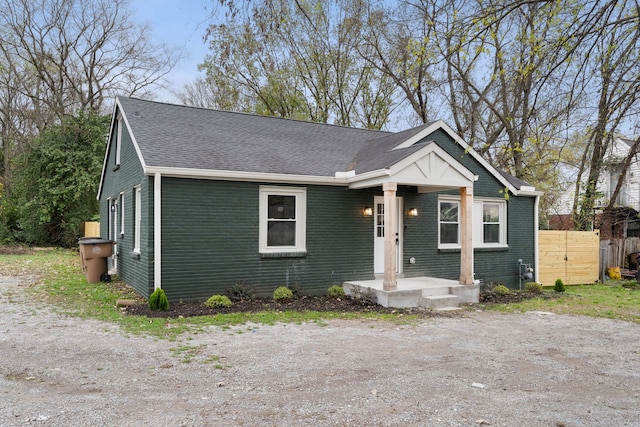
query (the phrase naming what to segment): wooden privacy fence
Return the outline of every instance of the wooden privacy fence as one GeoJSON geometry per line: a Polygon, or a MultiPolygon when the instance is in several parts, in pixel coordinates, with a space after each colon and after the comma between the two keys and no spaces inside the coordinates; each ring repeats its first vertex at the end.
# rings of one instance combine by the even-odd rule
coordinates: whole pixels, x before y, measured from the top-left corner
{"type": "Polygon", "coordinates": [[[628,268],[633,267],[628,264],[628,255],[635,252],[640,252],[640,238],[636,237],[631,238],[604,240],[600,241],[600,252],[601,278],[608,267],[615,267],[628,268]]]}
{"type": "Polygon", "coordinates": [[[546,286],[552,286],[559,277],[566,284],[585,284],[594,283],[599,280],[600,274],[599,266],[600,262],[599,237],[599,232],[547,230],[539,230],[539,254],[538,277],[539,282],[546,286]]]}

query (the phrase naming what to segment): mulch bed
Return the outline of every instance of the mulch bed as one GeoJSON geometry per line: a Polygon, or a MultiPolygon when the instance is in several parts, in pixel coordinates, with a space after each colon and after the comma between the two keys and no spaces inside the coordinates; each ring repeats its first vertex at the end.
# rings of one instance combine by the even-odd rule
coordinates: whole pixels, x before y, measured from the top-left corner
{"type": "Polygon", "coordinates": [[[354,313],[370,313],[415,315],[427,317],[451,315],[451,312],[439,312],[423,308],[386,308],[376,304],[367,304],[349,297],[342,299],[334,299],[323,296],[303,296],[292,301],[286,302],[277,302],[271,299],[255,299],[251,301],[242,301],[234,302],[233,306],[226,308],[209,308],[202,302],[188,302],[170,303],[169,309],[165,311],[156,311],[150,310],[148,304],[139,304],[123,308],[123,313],[151,317],[173,318],[235,313],[241,312],[250,313],[265,311],[308,311],[354,313]]]}
{"type": "MultiPolygon", "coordinates": [[[[420,307],[410,308],[389,308],[348,297],[341,299],[335,299],[324,296],[303,296],[288,302],[277,302],[272,299],[256,299],[249,301],[236,301],[231,307],[223,308],[209,308],[202,302],[185,302],[171,303],[167,311],[155,311],[150,309],[147,303],[129,306],[122,309],[123,313],[131,315],[138,315],[153,318],[173,318],[236,313],[253,313],[265,311],[307,311],[349,313],[369,313],[415,315],[419,317],[453,317],[462,315],[465,311],[436,311],[420,307]]],[[[473,306],[479,310],[489,305],[514,303],[533,298],[556,298],[562,295],[554,292],[545,292],[541,294],[520,291],[510,293],[506,295],[499,295],[492,292],[481,292],[479,304],[473,306]]]]}

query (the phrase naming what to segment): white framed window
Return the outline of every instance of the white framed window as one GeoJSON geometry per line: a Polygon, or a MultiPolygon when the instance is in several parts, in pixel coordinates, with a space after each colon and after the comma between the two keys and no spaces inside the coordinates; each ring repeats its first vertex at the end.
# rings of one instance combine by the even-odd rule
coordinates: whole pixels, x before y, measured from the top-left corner
{"type": "Polygon", "coordinates": [[[438,222],[439,225],[438,230],[439,248],[456,248],[460,247],[460,201],[452,198],[450,199],[440,199],[438,213],[439,217],[438,222]]]}
{"type": "Polygon", "coordinates": [[[125,216],[124,211],[125,213],[124,204],[124,192],[121,192],[119,196],[119,200],[120,220],[120,235],[124,237],[125,223],[125,216]]]}
{"type": "Polygon", "coordinates": [[[507,202],[503,199],[474,199],[473,219],[474,227],[473,239],[475,247],[503,247],[507,246],[507,202]]]}
{"type": "Polygon", "coordinates": [[[261,186],[259,197],[259,252],[264,253],[306,252],[306,188],[296,187],[261,186]]]}
{"type": "MultiPolygon", "coordinates": [[[[472,219],[473,239],[473,246],[477,248],[486,247],[507,247],[507,203],[505,199],[474,198],[472,219]]],[[[445,196],[439,198],[438,204],[439,208],[438,213],[438,245],[439,249],[460,248],[461,216],[460,207],[460,198],[453,196],[445,196]]]]}
{"type": "Polygon", "coordinates": [[[134,189],[134,247],[133,251],[139,253],[140,253],[141,229],[141,220],[142,216],[141,211],[141,207],[142,203],[141,198],[141,186],[135,186],[134,189]]]}
{"type": "Polygon", "coordinates": [[[116,135],[115,160],[115,166],[119,166],[120,164],[121,158],[121,154],[122,132],[122,118],[119,117],[117,120],[117,125],[116,123],[117,129],[116,135]]]}

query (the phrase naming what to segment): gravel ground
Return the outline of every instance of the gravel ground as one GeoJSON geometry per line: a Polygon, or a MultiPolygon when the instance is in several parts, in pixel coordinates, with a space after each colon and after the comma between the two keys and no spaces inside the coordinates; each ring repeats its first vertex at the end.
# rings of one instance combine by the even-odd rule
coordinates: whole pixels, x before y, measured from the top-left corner
{"type": "Polygon", "coordinates": [[[216,326],[174,342],[124,334],[115,325],[57,315],[27,303],[22,297],[25,279],[0,277],[0,426],[477,426],[640,426],[640,324],[538,313],[504,315],[484,312],[467,313],[459,317],[427,319],[409,327],[377,321],[332,321],[326,324],[245,325],[224,330],[216,326]]]}

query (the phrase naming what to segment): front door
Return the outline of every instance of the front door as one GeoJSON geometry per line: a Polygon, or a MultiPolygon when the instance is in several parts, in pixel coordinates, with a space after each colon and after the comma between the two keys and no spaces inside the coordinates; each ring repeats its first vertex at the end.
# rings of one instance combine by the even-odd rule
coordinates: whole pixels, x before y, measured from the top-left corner
{"type": "MultiPolygon", "coordinates": [[[[377,195],[374,199],[374,274],[383,274],[384,272],[384,222],[384,198],[377,195]]],[[[397,196],[396,210],[397,208],[396,249],[396,273],[402,273],[402,256],[403,240],[402,225],[403,221],[402,208],[403,203],[401,198],[397,196]]]]}

